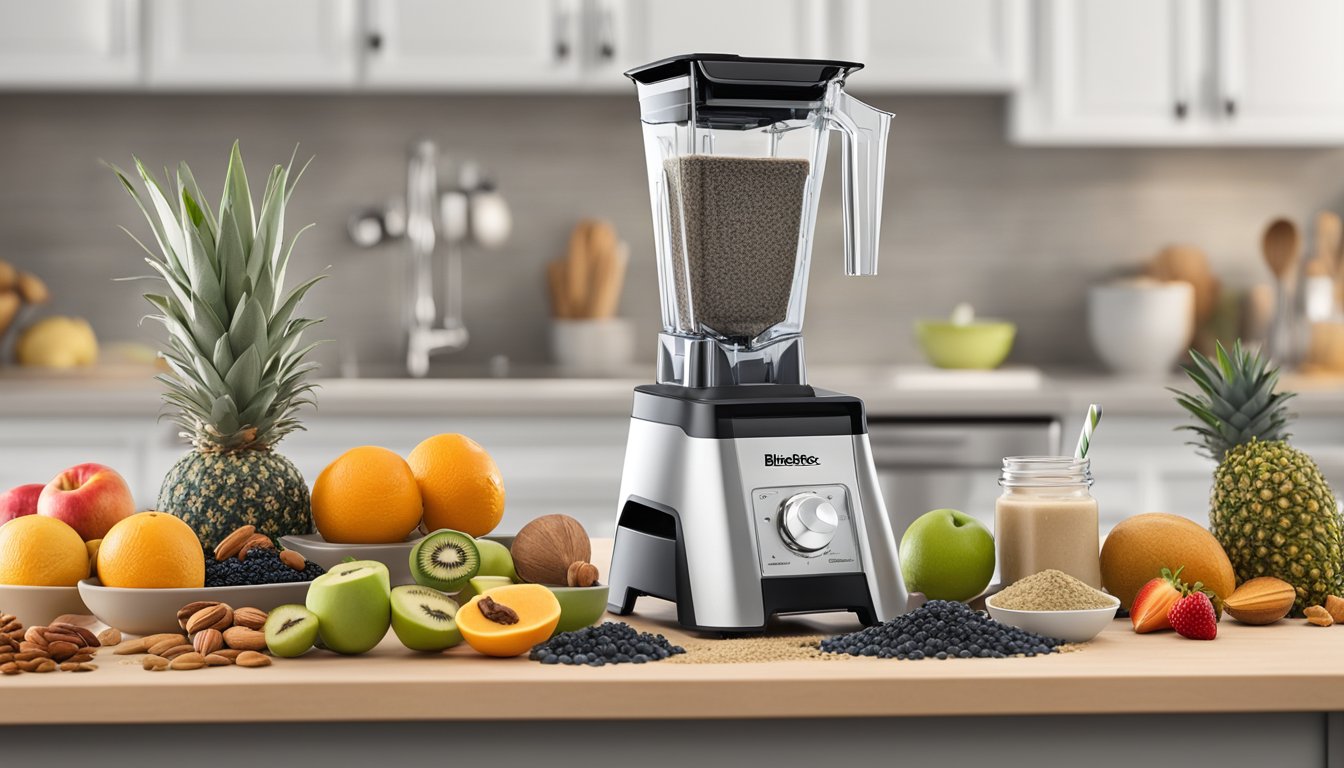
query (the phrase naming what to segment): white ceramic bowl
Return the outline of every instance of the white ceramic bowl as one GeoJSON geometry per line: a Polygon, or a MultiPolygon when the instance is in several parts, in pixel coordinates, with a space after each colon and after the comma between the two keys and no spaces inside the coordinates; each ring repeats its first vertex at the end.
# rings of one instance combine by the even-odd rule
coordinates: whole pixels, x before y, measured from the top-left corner
{"type": "Polygon", "coordinates": [[[1167,376],[1183,356],[1190,343],[1194,316],[1194,290],[1190,283],[1131,280],[1093,286],[1088,295],[1089,335],[1095,352],[1108,367],[1122,375],[1152,378],[1167,376]]]}
{"type": "Polygon", "coordinates": [[[149,589],[110,588],[102,586],[96,578],[79,581],[78,591],[89,611],[105,624],[135,635],[180,631],[176,616],[178,610],[187,604],[198,601],[219,601],[236,608],[250,606],[267,612],[283,604],[304,603],[310,582],[201,588],[149,589]]]}
{"type": "Polygon", "coordinates": [[[319,534],[289,535],[280,538],[279,543],[285,549],[293,550],[328,570],[349,558],[381,562],[388,567],[391,586],[415,583],[410,570],[409,561],[411,549],[422,537],[417,533],[408,541],[391,544],[345,544],[326,542],[319,534]]]}
{"type": "Polygon", "coordinates": [[[59,616],[67,614],[89,614],[90,612],[81,598],[78,587],[72,586],[67,587],[0,585],[0,612],[12,614],[25,626],[45,626],[59,616]]]}
{"type": "Polygon", "coordinates": [[[1066,611],[1033,611],[1013,610],[996,607],[992,596],[985,601],[990,616],[998,622],[1041,635],[1056,638],[1073,643],[1086,642],[1095,638],[1114,618],[1120,606],[1119,598],[1108,596],[1114,604],[1104,608],[1066,611]]]}

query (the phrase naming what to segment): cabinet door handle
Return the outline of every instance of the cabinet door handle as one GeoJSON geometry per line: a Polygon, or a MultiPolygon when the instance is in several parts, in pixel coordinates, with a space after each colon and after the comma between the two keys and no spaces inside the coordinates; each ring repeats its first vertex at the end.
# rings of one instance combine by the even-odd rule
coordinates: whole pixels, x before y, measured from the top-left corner
{"type": "Polygon", "coordinates": [[[598,40],[597,53],[600,59],[609,61],[615,58],[616,51],[615,42],[615,25],[610,5],[604,4],[600,9],[597,21],[597,34],[598,40]]]}
{"type": "Polygon", "coordinates": [[[570,37],[571,20],[569,11],[564,2],[556,2],[553,19],[555,40],[554,41],[554,54],[557,62],[564,62],[569,58],[572,52],[570,37]]]}
{"type": "Polygon", "coordinates": [[[1236,99],[1228,98],[1224,102],[1224,110],[1227,117],[1232,118],[1236,117],[1237,107],[1236,99]]]}
{"type": "Polygon", "coordinates": [[[1174,115],[1177,120],[1185,120],[1188,114],[1188,106],[1187,102],[1183,100],[1175,102],[1173,111],[1174,115]]]}
{"type": "Polygon", "coordinates": [[[367,34],[365,42],[368,50],[376,52],[381,50],[383,45],[383,36],[378,32],[371,32],[367,34]]]}

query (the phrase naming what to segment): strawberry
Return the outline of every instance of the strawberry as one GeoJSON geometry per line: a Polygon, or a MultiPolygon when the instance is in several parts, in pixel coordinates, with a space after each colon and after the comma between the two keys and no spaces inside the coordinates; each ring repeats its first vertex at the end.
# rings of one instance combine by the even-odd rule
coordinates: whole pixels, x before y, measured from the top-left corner
{"type": "Polygon", "coordinates": [[[1173,605],[1183,597],[1187,586],[1178,578],[1183,566],[1173,573],[1168,569],[1164,568],[1160,577],[1151,580],[1141,587],[1131,604],[1130,611],[1132,624],[1136,633],[1146,633],[1171,628],[1168,615],[1173,605]]]}
{"type": "Polygon", "coordinates": [[[1178,600],[1171,608],[1168,615],[1168,621],[1178,634],[1189,639],[1204,640],[1214,640],[1217,634],[1217,618],[1212,602],[1206,593],[1196,589],[1178,600]]]}

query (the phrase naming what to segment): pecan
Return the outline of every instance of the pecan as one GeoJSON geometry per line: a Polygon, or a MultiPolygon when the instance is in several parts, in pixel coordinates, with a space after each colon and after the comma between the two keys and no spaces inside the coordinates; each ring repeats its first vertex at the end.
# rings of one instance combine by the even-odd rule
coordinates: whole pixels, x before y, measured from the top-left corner
{"type": "Polygon", "coordinates": [[[212,628],[207,628],[195,634],[192,639],[192,645],[195,651],[199,653],[203,656],[207,656],[222,648],[224,643],[222,634],[219,630],[212,628]]]}
{"type": "Polygon", "coordinates": [[[184,626],[188,635],[192,635],[204,629],[211,628],[223,630],[233,625],[233,612],[230,606],[222,603],[202,609],[191,615],[184,626]]]}
{"type": "Polygon", "coordinates": [[[171,661],[170,668],[174,670],[192,670],[202,668],[206,666],[205,656],[192,652],[183,654],[171,661]]]}
{"type": "Polygon", "coordinates": [[[34,626],[27,629],[22,637],[22,641],[45,647],[48,643],[45,627],[34,626]]]}
{"type": "Polygon", "coordinates": [[[597,582],[598,570],[592,563],[577,561],[569,565],[567,572],[567,586],[574,587],[591,587],[597,582]]]}
{"type": "Polygon", "coordinates": [[[254,549],[274,549],[276,544],[267,536],[263,534],[254,534],[244,542],[237,556],[239,560],[245,560],[248,553],[254,549]]]}
{"type": "Polygon", "coordinates": [[[170,663],[170,659],[155,655],[149,655],[144,658],[142,665],[145,670],[155,671],[159,671],[167,669],[170,663]]]}
{"type": "Polygon", "coordinates": [[[216,601],[198,601],[187,604],[177,611],[177,620],[180,626],[185,629],[186,621],[193,615],[200,610],[221,604],[216,601]]]}
{"type": "Polygon", "coordinates": [[[296,571],[303,571],[306,567],[307,563],[304,557],[297,552],[290,550],[285,550],[279,553],[280,560],[287,566],[296,571]]]}
{"type": "Polygon", "coordinates": [[[249,650],[242,653],[236,658],[236,664],[241,667],[249,667],[253,668],[258,667],[270,666],[272,662],[270,657],[264,654],[254,651],[249,650]]]}
{"type": "Polygon", "coordinates": [[[85,649],[66,660],[69,662],[80,663],[84,663],[92,661],[94,657],[93,652],[87,649],[85,649]]]}
{"type": "Polygon", "coordinates": [[[47,673],[56,671],[58,667],[57,663],[50,659],[41,659],[29,663],[35,666],[26,671],[38,673],[47,673]]]}
{"type": "Polygon", "coordinates": [[[61,664],[59,668],[63,671],[72,672],[84,672],[96,670],[96,666],[92,664],[69,661],[61,664]]]}
{"type": "Polygon", "coordinates": [[[0,665],[0,674],[7,675],[16,675],[22,673],[18,663],[13,661],[11,661],[0,665]]]}
{"type": "Polygon", "coordinates": [[[25,640],[20,642],[18,651],[21,653],[27,653],[38,654],[44,656],[49,655],[45,644],[40,645],[25,640]]]}
{"type": "Polygon", "coordinates": [[[512,609],[495,601],[487,595],[478,602],[478,606],[482,614],[489,620],[498,624],[511,625],[519,622],[518,614],[512,609]]]}
{"type": "MultiPolygon", "coordinates": [[[[50,626],[49,629],[58,631],[63,634],[76,636],[79,640],[78,644],[82,646],[99,647],[100,643],[97,635],[87,628],[67,623],[58,623],[50,626]]],[[[49,643],[52,639],[51,634],[48,634],[49,643]]]]}
{"type": "Polygon", "coordinates": [[[234,610],[233,619],[234,625],[256,630],[260,630],[264,627],[268,615],[266,612],[254,607],[245,607],[234,610]]]}
{"type": "Polygon", "coordinates": [[[20,662],[44,659],[49,658],[49,654],[44,650],[33,651],[22,651],[14,655],[14,660],[20,662]]]}
{"type": "Polygon", "coordinates": [[[122,641],[122,633],[117,628],[107,628],[97,635],[98,646],[105,647],[118,646],[122,641]]]}
{"type": "Polygon", "coordinates": [[[229,648],[245,651],[258,651],[266,648],[265,633],[244,627],[231,627],[223,632],[223,640],[229,648]]]}
{"type": "Polygon", "coordinates": [[[14,652],[0,652],[0,664],[3,664],[11,662],[14,660],[14,652]]]}
{"type": "Polygon", "coordinates": [[[254,525],[244,525],[231,533],[218,543],[214,551],[214,556],[217,561],[226,560],[238,554],[244,543],[257,531],[254,525]]]}
{"type": "Polygon", "coordinates": [[[75,655],[79,650],[79,646],[73,643],[62,641],[54,641],[48,647],[48,653],[51,658],[59,662],[64,661],[75,655]]]}

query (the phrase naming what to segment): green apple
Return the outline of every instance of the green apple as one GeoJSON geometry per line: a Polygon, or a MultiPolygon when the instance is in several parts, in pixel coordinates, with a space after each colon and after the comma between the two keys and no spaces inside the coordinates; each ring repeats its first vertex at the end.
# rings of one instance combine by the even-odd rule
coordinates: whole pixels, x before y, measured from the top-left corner
{"type": "Polygon", "coordinates": [[[508,577],[512,583],[519,582],[510,550],[500,542],[486,539],[477,539],[476,544],[480,559],[479,576],[497,576],[508,577]]]}
{"type": "Polygon", "coordinates": [[[306,608],[318,617],[319,637],[326,648],[344,654],[364,653],[377,645],[387,633],[391,617],[389,570],[383,563],[369,560],[340,563],[312,581],[307,594],[306,608]]]}
{"type": "Polygon", "coordinates": [[[444,650],[461,642],[463,638],[456,624],[455,617],[459,606],[457,602],[441,592],[421,585],[403,585],[393,589],[391,593],[391,626],[398,638],[408,649],[420,651],[435,652],[444,650]]]}
{"type": "Polygon", "coordinates": [[[993,536],[987,528],[972,516],[953,509],[937,509],[921,515],[906,530],[901,540],[899,550],[903,576],[908,591],[921,592],[930,599],[966,601],[980,594],[990,582],[995,566],[995,548],[993,536]]]}
{"type": "Polygon", "coordinates": [[[459,593],[458,599],[464,603],[473,597],[483,594],[488,590],[514,583],[508,576],[476,576],[469,580],[468,585],[459,593]]]}

